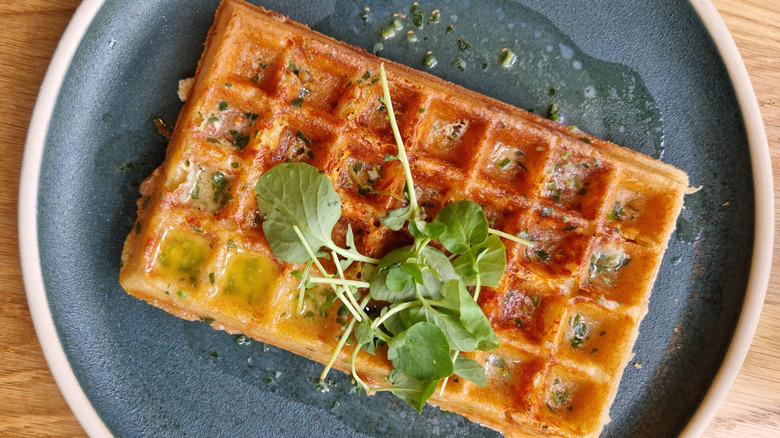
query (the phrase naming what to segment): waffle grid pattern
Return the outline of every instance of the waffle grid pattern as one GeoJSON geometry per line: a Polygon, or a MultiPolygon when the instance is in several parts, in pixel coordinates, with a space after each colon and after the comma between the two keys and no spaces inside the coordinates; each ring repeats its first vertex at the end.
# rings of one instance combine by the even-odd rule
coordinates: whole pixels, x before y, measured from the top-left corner
{"type": "MultiPolygon", "coordinates": [[[[449,202],[469,198],[483,206],[493,227],[534,241],[532,249],[506,240],[508,268],[498,288],[482,290],[479,301],[502,342],[500,349],[472,356],[485,365],[489,383],[485,389],[459,379],[451,380],[444,395],[431,401],[510,435],[571,436],[599,435],[647,307],[650,291],[687,185],[685,174],[671,167],[565,127],[389,63],[387,67],[395,111],[409,155],[420,204],[428,218],[449,202]]],[[[298,281],[289,274],[295,268],[277,260],[266,245],[253,189],[262,172],[287,161],[308,161],[329,176],[342,200],[344,214],[333,235],[342,245],[347,224],[354,230],[359,251],[376,257],[412,240],[406,232],[391,232],[378,221],[388,210],[402,205],[403,173],[398,161],[385,158],[397,152],[386,115],[377,74],[380,60],[239,2],[227,1],[220,9],[195,84],[178,122],[164,165],[142,185],[138,223],[128,239],[123,256],[122,283],[129,292],[184,318],[208,320],[217,328],[242,332],[324,362],[335,344],[346,320],[327,304],[327,290],[309,291],[302,315],[295,312],[298,281]]],[[[359,355],[359,368],[368,380],[380,385],[389,367],[382,355],[359,355]]],[[[349,343],[337,368],[346,369],[349,343]]]]}

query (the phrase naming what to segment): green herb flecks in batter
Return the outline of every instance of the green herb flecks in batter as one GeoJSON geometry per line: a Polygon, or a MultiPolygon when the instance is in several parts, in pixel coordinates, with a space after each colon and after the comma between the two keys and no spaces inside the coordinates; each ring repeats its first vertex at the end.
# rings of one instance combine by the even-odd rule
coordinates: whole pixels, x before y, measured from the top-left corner
{"type": "MultiPolygon", "coordinates": [[[[313,285],[320,284],[333,288],[339,306],[347,310],[344,330],[320,378],[324,379],[347,342],[354,343],[351,360],[352,374],[358,388],[367,392],[390,391],[420,412],[441,381],[442,392],[448,378],[454,374],[483,386],[487,383],[482,365],[460,352],[488,351],[498,347],[499,341],[489,321],[477,303],[481,287],[498,285],[506,266],[506,253],[501,237],[532,246],[530,241],[489,228],[485,212],[478,204],[467,200],[454,202],[444,207],[431,222],[422,220],[408,158],[395,118],[384,66],[380,66],[383,99],[398,151],[392,158],[400,161],[404,174],[405,188],[404,205],[388,212],[381,222],[390,229],[397,230],[405,227],[414,238],[413,244],[392,251],[378,260],[358,252],[351,226],[346,230],[346,248],[336,245],[331,237],[334,227],[341,216],[341,201],[329,179],[313,166],[305,163],[288,163],[275,166],[261,176],[255,187],[259,209],[264,218],[263,229],[268,242],[276,256],[290,263],[305,265],[293,273],[300,281],[297,311],[301,313],[304,298],[313,285]],[[384,348],[393,368],[388,377],[389,387],[371,387],[357,375],[355,364],[360,353],[375,354],[378,348],[384,348]],[[370,302],[388,304],[371,317],[364,310],[370,302]],[[347,278],[345,271],[356,262],[361,280],[347,278]],[[336,269],[326,270],[321,260],[328,258],[336,269]],[[448,255],[431,242],[438,242],[448,255]]],[[[355,174],[365,170],[364,164],[358,163],[349,168],[355,174]]]]}

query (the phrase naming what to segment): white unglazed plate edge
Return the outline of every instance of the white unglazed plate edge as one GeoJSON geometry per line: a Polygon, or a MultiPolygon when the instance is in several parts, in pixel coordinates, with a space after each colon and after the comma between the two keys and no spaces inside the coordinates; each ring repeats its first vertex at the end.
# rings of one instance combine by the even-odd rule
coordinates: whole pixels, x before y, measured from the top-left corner
{"type": "Polygon", "coordinates": [[[703,433],[714,417],[737,377],[749,349],[758,324],[768,285],[771,267],[774,237],[774,203],[773,180],[767,137],[754,90],[739,51],[721,16],[710,0],[690,0],[717,47],[726,67],[735,90],[745,124],[753,171],[755,214],[755,223],[753,252],[745,299],[733,337],[720,368],[700,406],[681,434],[681,438],[699,437],[703,433]]]}
{"type": "Polygon", "coordinates": [[[37,216],[40,173],[44,146],[50,122],[62,85],[75,53],[95,16],[103,4],[103,0],[84,0],[78,7],[61,38],[41,85],[29,126],[23,156],[19,194],[19,240],[21,265],[25,289],[34,327],[48,365],[57,384],[66,401],[86,433],[93,437],[111,437],[111,433],[95,410],[78,381],[65,354],[53,320],[45,291],[39,253],[37,216]]]}
{"type": "MultiPolygon", "coordinates": [[[[113,436],[86,396],[69,363],[58,335],[46,296],[39,254],[37,214],[40,170],[46,136],[60,90],[74,55],[92,21],[103,4],[103,0],[85,0],[77,9],[59,43],[43,81],[32,115],[24,150],[19,193],[19,242],[23,279],[33,323],[47,363],[66,401],[87,434],[93,437],[113,436]]],[[[723,20],[710,0],[690,0],[714,41],[725,64],[736,93],[745,124],[750,151],[755,197],[755,228],[753,253],[745,300],[734,335],[722,364],[703,401],[680,436],[687,438],[696,437],[702,434],[717,412],[735,380],[748,351],[758,323],[768,284],[771,265],[774,230],[774,206],[772,173],[767,139],[755,94],[742,58],[723,20]]]]}

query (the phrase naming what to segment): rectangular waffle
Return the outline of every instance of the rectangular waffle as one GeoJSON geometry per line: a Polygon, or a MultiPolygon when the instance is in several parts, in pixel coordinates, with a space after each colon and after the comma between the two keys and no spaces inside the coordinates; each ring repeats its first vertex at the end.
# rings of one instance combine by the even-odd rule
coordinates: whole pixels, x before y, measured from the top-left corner
{"type": "MultiPolygon", "coordinates": [[[[484,389],[463,379],[450,379],[444,394],[431,397],[432,403],[511,436],[599,436],[648,305],[651,288],[688,185],[687,174],[669,165],[392,62],[384,61],[399,127],[407,149],[420,204],[428,218],[449,202],[469,198],[484,207],[492,227],[533,241],[531,248],[506,240],[508,267],[498,287],[485,289],[478,300],[502,343],[498,350],[469,354],[485,366],[488,382],[484,389]]],[[[122,255],[121,284],[129,293],[184,319],[212,321],[212,327],[249,336],[325,363],[344,328],[344,318],[324,303],[328,291],[308,291],[303,312],[296,312],[298,279],[289,274],[300,267],[282,262],[268,249],[253,188],[261,175],[277,163],[303,161],[318,167],[333,183],[344,207],[333,240],[343,246],[347,224],[353,227],[358,251],[376,258],[412,240],[407,231],[391,231],[379,222],[388,210],[402,206],[404,180],[400,163],[382,158],[397,151],[380,97],[379,58],[317,33],[272,12],[234,0],[225,0],[219,9],[192,87],[175,127],[164,163],[142,184],[136,224],[128,237],[122,255]]],[[[383,385],[391,366],[384,355],[359,353],[358,374],[371,385],[383,385]]],[[[348,372],[349,342],[334,367],[348,372]]]]}

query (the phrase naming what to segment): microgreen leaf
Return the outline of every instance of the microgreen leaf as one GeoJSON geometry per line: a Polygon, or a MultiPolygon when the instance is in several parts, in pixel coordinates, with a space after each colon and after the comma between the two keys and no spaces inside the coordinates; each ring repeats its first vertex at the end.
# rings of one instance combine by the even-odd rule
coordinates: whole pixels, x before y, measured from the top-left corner
{"type": "Polygon", "coordinates": [[[412,204],[392,210],[388,210],[387,215],[380,219],[381,223],[391,230],[396,231],[401,229],[406,221],[412,219],[414,212],[412,204]]]}
{"type": "MultiPolygon", "coordinates": [[[[437,248],[430,246],[426,246],[421,252],[420,257],[422,262],[427,268],[425,272],[430,271],[436,279],[437,279],[442,283],[450,280],[459,278],[459,275],[446,255],[437,248]]],[[[425,297],[434,299],[440,297],[440,294],[436,293],[437,294],[429,294],[425,297]]],[[[440,283],[436,288],[437,292],[441,286],[440,283]]]]}
{"type": "Polygon", "coordinates": [[[443,222],[434,221],[427,224],[427,234],[430,239],[439,239],[442,234],[446,231],[447,227],[443,222]]]}
{"type": "Polygon", "coordinates": [[[414,287],[407,287],[410,276],[398,268],[409,260],[414,259],[415,253],[408,247],[404,247],[392,251],[383,257],[377,265],[369,280],[371,293],[374,299],[382,301],[395,302],[399,302],[414,299],[414,287]],[[390,279],[391,284],[388,286],[388,275],[391,270],[396,271],[390,279]],[[389,269],[394,266],[397,269],[389,269]],[[403,282],[403,286],[399,285],[403,282]]]}
{"type": "Polygon", "coordinates": [[[480,341],[464,327],[458,317],[445,313],[434,310],[428,307],[425,311],[428,322],[434,324],[440,328],[444,334],[451,348],[460,351],[470,351],[476,349],[480,341]]]}
{"type": "Polygon", "coordinates": [[[401,266],[401,269],[409,274],[415,283],[419,284],[424,284],[424,281],[420,267],[420,266],[414,263],[409,263],[407,262],[401,266]]]}
{"type": "Polygon", "coordinates": [[[461,275],[466,286],[471,286],[476,284],[476,276],[479,274],[481,285],[491,287],[497,286],[506,268],[506,253],[505,248],[500,238],[496,235],[491,235],[481,244],[470,248],[465,252],[454,260],[452,264],[455,270],[461,275]]]}
{"type": "Polygon", "coordinates": [[[479,306],[464,287],[459,287],[460,305],[460,319],[466,329],[477,338],[481,339],[476,349],[484,351],[489,351],[499,347],[500,342],[489,321],[479,306]]]}
{"type": "MultiPolygon", "coordinates": [[[[346,237],[346,247],[353,251],[357,251],[355,243],[354,235],[353,230],[350,223],[348,224],[345,239],[346,237]]],[[[350,266],[354,260],[351,258],[347,257],[339,261],[342,270],[346,270],[350,266]]]]}
{"type": "Polygon", "coordinates": [[[391,267],[387,272],[385,281],[387,288],[394,292],[400,292],[404,290],[411,281],[413,281],[412,275],[400,266],[391,267]]]}
{"type": "Polygon", "coordinates": [[[388,343],[387,357],[391,360],[395,369],[399,370],[413,379],[421,381],[436,381],[451,375],[454,369],[452,360],[449,355],[450,347],[441,328],[433,324],[425,322],[419,322],[407,330],[390,339],[388,343]]]}
{"type": "Polygon", "coordinates": [[[430,310],[425,314],[429,318],[429,322],[433,322],[442,328],[452,348],[461,351],[481,350],[487,351],[498,347],[499,341],[492,328],[489,321],[460,280],[452,280],[445,283],[441,289],[442,299],[428,303],[445,311],[430,310]]]}
{"type": "MultiPolygon", "coordinates": [[[[399,314],[395,314],[384,320],[383,325],[387,332],[393,336],[394,336],[402,332],[408,328],[404,323],[402,319],[399,314]]],[[[390,309],[386,307],[385,309],[390,309]]]]}
{"type": "Polygon", "coordinates": [[[415,293],[414,289],[409,283],[409,278],[402,272],[397,273],[401,278],[393,278],[389,281],[392,283],[388,286],[388,276],[390,269],[373,274],[369,282],[371,295],[375,299],[381,301],[386,301],[392,303],[398,303],[415,299],[415,293]],[[399,281],[403,281],[404,283],[400,290],[393,290],[397,287],[399,281]]]}
{"type": "Polygon", "coordinates": [[[410,234],[417,239],[422,240],[426,239],[426,238],[431,240],[438,239],[446,229],[446,225],[440,222],[432,221],[434,222],[428,222],[421,220],[409,221],[408,227],[410,234]]]}
{"type": "Polygon", "coordinates": [[[264,216],[263,231],[274,254],[285,261],[292,263],[302,263],[308,261],[310,257],[293,229],[293,225],[297,225],[310,247],[316,250],[324,246],[335,246],[331,238],[332,230],[341,215],[341,201],[331,182],[314,167],[305,163],[286,163],[273,167],[260,177],[255,187],[259,209],[264,216]]]}
{"type": "Polygon", "coordinates": [[[428,304],[437,308],[448,310],[454,312],[459,315],[460,309],[460,296],[459,287],[462,286],[462,282],[456,279],[445,282],[440,290],[442,298],[437,300],[429,300],[428,304]]]}
{"type": "Polygon", "coordinates": [[[367,321],[363,321],[363,322],[356,324],[353,332],[358,345],[362,346],[363,350],[371,354],[375,354],[377,346],[381,341],[376,331],[371,327],[371,323],[367,321]]]}
{"type": "Polygon", "coordinates": [[[408,376],[398,369],[393,369],[390,374],[391,386],[379,389],[379,390],[390,391],[399,398],[409,404],[419,413],[420,413],[427,400],[434,392],[438,381],[419,381],[408,376]]]}
{"type": "Polygon", "coordinates": [[[425,310],[420,305],[415,307],[410,307],[399,313],[399,318],[406,328],[411,328],[416,324],[422,322],[426,322],[427,318],[425,310]]]}
{"type": "Polygon", "coordinates": [[[484,211],[473,201],[464,200],[451,203],[443,208],[437,215],[435,221],[444,224],[446,228],[439,237],[439,240],[446,249],[455,254],[462,254],[468,250],[469,246],[478,245],[482,244],[487,239],[489,225],[484,211]]]}
{"type": "Polygon", "coordinates": [[[410,221],[408,225],[408,229],[410,233],[415,239],[422,240],[427,237],[427,222],[418,220],[416,221],[410,221]]]}
{"type": "MultiPolygon", "coordinates": [[[[401,270],[400,267],[408,262],[418,260],[415,252],[409,247],[403,247],[389,253],[381,259],[369,281],[372,297],[377,300],[397,303],[416,299],[416,292],[412,281],[405,280],[406,276],[399,272],[394,273],[390,281],[392,285],[387,283],[390,271],[396,269],[401,270]],[[394,290],[400,286],[400,282],[406,282],[401,290],[394,290]]],[[[421,271],[422,282],[416,281],[420,286],[420,292],[423,297],[429,299],[441,299],[440,291],[442,283],[460,277],[446,255],[434,247],[426,246],[420,252],[419,260],[424,267],[421,271]]],[[[411,271],[406,273],[411,275],[411,271]]]]}
{"type": "Polygon", "coordinates": [[[331,237],[332,230],[341,215],[341,201],[329,179],[320,173],[318,169],[306,163],[298,163],[286,163],[275,166],[262,175],[255,186],[259,208],[264,217],[263,230],[270,247],[276,256],[290,263],[302,263],[310,259],[305,243],[319,256],[318,250],[324,246],[349,259],[377,264],[378,260],[365,256],[353,250],[346,250],[335,245],[331,237]],[[301,237],[293,230],[296,225],[301,233],[301,237]]]}
{"type": "Polygon", "coordinates": [[[468,357],[459,354],[454,363],[454,374],[466,379],[484,388],[487,384],[485,371],[483,367],[476,361],[468,357]]]}
{"type": "Polygon", "coordinates": [[[376,266],[376,272],[379,272],[383,270],[392,265],[405,263],[410,260],[414,260],[416,254],[410,249],[412,248],[407,246],[392,251],[384,256],[376,266]]]}

